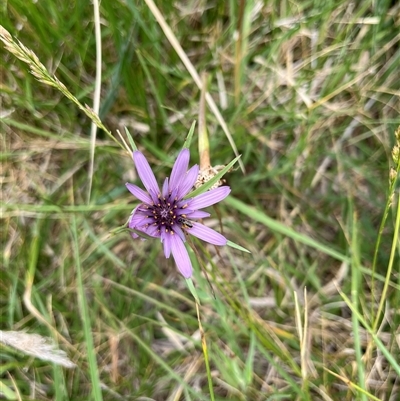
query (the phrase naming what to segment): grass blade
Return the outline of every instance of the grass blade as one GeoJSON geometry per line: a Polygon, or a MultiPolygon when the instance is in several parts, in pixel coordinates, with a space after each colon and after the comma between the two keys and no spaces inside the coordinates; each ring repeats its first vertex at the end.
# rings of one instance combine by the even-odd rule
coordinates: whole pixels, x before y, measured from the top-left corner
{"type": "Polygon", "coordinates": [[[82,275],[82,271],[80,259],[80,251],[78,235],[77,222],[74,214],[71,218],[72,243],[74,252],[77,284],[78,300],[78,305],[81,318],[86,346],[87,355],[92,388],[92,394],[95,401],[102,401],[103,399],[101,389],[101,385],[96,357],[96,350],[94,345],[91,327],[91,316],[89,312],[82,275]]]}
{"type": "Polygon", "coordinates": [[[341,261],[348,261],[348,257],[333,249],[305,235],[301,234],[281,223],[271,218],[261,211],[252,206],[247,205],[234,197],[230,196],[225,199],[224,202],[252,219],[261,223],[272,230],[314,248],[315,249],[333,257],[341,261]]]}

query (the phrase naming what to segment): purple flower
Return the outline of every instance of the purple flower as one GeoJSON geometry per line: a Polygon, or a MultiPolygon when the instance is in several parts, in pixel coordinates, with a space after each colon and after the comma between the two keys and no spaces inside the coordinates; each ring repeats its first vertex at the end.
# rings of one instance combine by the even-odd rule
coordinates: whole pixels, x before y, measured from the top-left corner
{"type": "MultiPolygon", "coordinates": [[[[129,228],[141,231],[152,237],[160,238],[163,245],[165,257],[169,258],[172,253],[179,270],[185,278],[190,278],[192,274],[192,265],[184,243],[186,241],[185,234],[188,233],[212,244],[221,246],[227,244],[227,239],[222,235],[212,229],[194,221],[196,219],[210,217],[209,213],[199,210],[214,204],[224,199],[230,192],[230,188],[225,186],[214,189],[192,198],[183,199],[192,188],[198,176],[199,166],[195,165],[188,170],[190,154],[188,149],[183,149],[179,154],[174,164],[170,178],[166,178],[160,191],[154,175],[147,160],[139,150],[132,153],[138,174],[147,192],[133,184],[126,183],[128,190],[142,202],[133,211],[128,224],[129,228]]],[[[139,238],[138,234],[131,232],[132,238],[139,238]]]]}

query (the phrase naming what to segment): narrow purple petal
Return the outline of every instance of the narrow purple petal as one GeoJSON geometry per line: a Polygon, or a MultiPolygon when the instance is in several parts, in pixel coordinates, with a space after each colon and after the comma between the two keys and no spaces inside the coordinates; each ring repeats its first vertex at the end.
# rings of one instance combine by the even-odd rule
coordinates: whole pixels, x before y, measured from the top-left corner
{"type": "Polygon", "coordinates": [[[136,198],[145,203],[150,204],[152,203],[152,201],[150,197],[147,193],[137,186],[133,184],[127,183],[125,184],[127,188],[136,198]]]}
{"type": "Polygon", "coordinates": [[[188,231],[190,234],[195,236],[209,243],[220,246],[226,245],[227,241],[227,239],[222,235],[214,230],[199,223],[193,222],[193,227],[188,229],[188,231]]]}
{"type": "Polygon", "coordinates": [[[148,226],[153,225],[155,221],[153,217],[149,217],[140,210],[140,206],[139,204],[133,211],[128,223],[128,227],[132,229],[134,229],[148,233],[148,229],[146,225],[148,226]]]}
{"type": "Polygon", "coordinates": [[[158,192],[156,192],[152,190],[151,189],[149,193],[152,200],[154,204],[158,204],[160,200],[159,194],[160,195],[162,195],[158,192]]]}
{"type": "MultiPolygon", "coordinates": [[[[134,224],[136,223],[131,224],[131,219],[132,221],[133,216],[132,216],[129,221],[128,226],[130,229],[134,228],[134,224]]],[[[135,239],[139,237],[139,235],[134,232],[130,232],[130,235],[133,236],[131,237],[135,239]]]]}
{"type": "Polygon", "coordinates": [[[177,188],[183,176],[186,174],[188,167],[190,157],[190,153],[188,149],[183,149],[179,154],[175,162],[171,173],[170,180],[170,185],[169,187],[171,191],[176,188],[177,188]]]}
{"type": "Polygon", "coordinates": [[[204,193],[195,197],[187,202],[189,209],[199,209],[207,207],[219,202],[229,195],[230,191],[231,191],[230,187],[226,186],[222,186],[211,190],[204,193]]]}
{"type": "Polygon", "coordinates": [[[166,258],[169,258],[171,253],[171,234],[169,233],[161,232],[161,241],[163,245],[164,253],[166,258]]]}
{"type": "MultiPolygon", "coordinates": [[[[140,209],[141,205],[138,205],[132,212],[131,216],[128,223],[128,227],[131,229],[138,229],[138,227],[142,226],[143,216],[140,212],[139,207],[140,209]]],[[[135,239],[139,237],[139,235],[133,232],[130,232],[131,236],[135,239]]]]}
{"type": "Polygon", "coordinates": [[[195,212],[187,213],[187,218],[190,219],[197,219],[206,218],[210,216],[210,213],[209,213],[202,211],[193,211],[195,212]]]}
{"type": "MultiPolygon", "coordinates": [[[[141,226],[150,225],[154,224],[155,223],[155,219],[153,217],[149,217],[143,216],[142,220],[141,221],[141,226]]],[[[138,226],[139,228],[139,225],[138,226]]]]}
{"type": "Polygon", "coordinates": [[[180,238],[176,235],[170,235],[171,246],[171,250],[176,264],[178,268],[182,275],[186,278],[190,278],[192,275],[192,265],[187,251],[184,244],[180,238]]]}
{"type": "MultiPolygon", "coordinates": [[[[137,232],[142,232],[147,235],[156,238],[160,238],[160,234],[158,231],[158,230],[157,226],[151,225],[147,226],[140,226],[130,227],[133,229],[139,231],[137,232]]],[[[137,238],[139,236],[142,240],[146,240],[146,238],[140,237],[141,236],[133,232],[131,233],[133,237],[133,238],[137,238]]]]}
{"type": "MultiPolygon", "coordinates": [[[[144,231],[147,229],[142,225],[141,226],[141,222],[137,222],[133,221],[132,224],[130,224],[129,228],[132,229],[139,231],[148,232],[144,231]]],[[[137,235],[136,233],[132,232],[130,233],[137,235]]]]}
{"type": "Polygon", "coordinates": [[[128,223],[128,227],[130,228],[134,228],[142,221],[143,217],[144,216],[139,213],[138,214],[138,210],[141,205],[138,205],[132,212],[128,223]]]}
{"type": "Polygon", "coordinates": [[[174,188],[169,196],[169,202],[175,202],[175,198],[177,197],[178,188],[175,188],[175,190],[174,188]]]}
{"type": "Polygon", "coordinates": [[[158,230],[158,225],[155,225],[153,224],[149,226],[146,231],[147,234],[154,237],[160,238],[161,234],[158,230]]]}
{"type": "Polygon", "coordinates": [[[185,234],[181,228],[180,228],[178,224],[174,224],[172,228],[174,232],[178,235],[183,242],[185,242],[186,241],[185,234]]]}
{"type": "Polygon", "coordinates": [[[148,162],[143,154],[139,151],[133,152],[133,157],[136,167],[139,176],[143,184],[149,193],[154,192],[158,194],[159,192],[159,188],[157,182],[148,162]]]}
{"type": "Polygon", "coordinates": [[[195,183],[198,176],[199,169],[199,165],[194,165],[182,178],[182,180],[179,185],[178,198],[183,198],[193,187],[195,183]]]}
{"type": "Polygon", "coordinates": [[[169,192],[169,188],[168,177],[167,177],[164,182],[162,189],[162,195],[165,199],[168,196],[169,192]]]}
{"type": "Polygon", "coordinates": [[[177,216],[186,215],[191,214],[189,213],[193,213],[196,211],[192,209],[188,209],[186,208],[184,209],[177,209],[175,212],[177,216]]]}

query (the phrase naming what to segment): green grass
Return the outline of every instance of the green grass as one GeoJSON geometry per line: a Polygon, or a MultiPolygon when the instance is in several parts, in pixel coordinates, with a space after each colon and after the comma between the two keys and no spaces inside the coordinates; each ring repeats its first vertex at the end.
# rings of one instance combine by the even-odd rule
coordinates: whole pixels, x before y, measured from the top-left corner
{"type": "MultiPolygon", "coordinates": [[[[10,0],[2,6],[1,25],[40,59],[33,71],[48,75],[43,83],[30,73],[33,59],[22,61],[21,55],[0,45],[2,201],[1,212],[0,329],[48,336],[77,366],[69,369],[3,341],[0,350],[0,399],[73,401],[102,400],[274,400],[394,400],[400,391],[399,315],[400,289],[398,183],[389,180],[391,166],[398,176],[399,164],[392,158],[399,118],[399,7],[392,1],[263,2],[157,1],[165,26],[154,15],[149,1],[101,1],[102,82],[93,174],[90,178],[91,121],[96,118],[84,105],[93,106],[96,70],[96,44],[92,2],[10,0]],[[216,248],[199,241],[193,241],[194,286],[201,303],[198,318],[195,300],[171,258],[166,260],[159,242],[133,240],[128,233],[113,231],[125,223],[136,203],[123,184],[138,181],[134,166],[117,133],[127,127],[139,149],[146,155],[160,183],[169,172],[194,120],[199,120],[201,90],[181,59],[185,54],[199,74],[205,72],[210,99],[206,103],[206,120],[212,165],[228,165],[235,157],[236,146],[241,160],[224,177],[233,192],[213,210],[209,223],[231,241],[250,251],[251,255],[231,247],[216,248]],[[68,89],[60,91],[54,74],[68,89]],[[212,108],[212,98],[222,116],[212,108]],[[87,202],[91,177],[91,198],[87,202]],[[184,53],[177,53],[177,42],[184,53]]],[[[191,144],[191,164],[199,163],[198,123],[191,144]]]]}

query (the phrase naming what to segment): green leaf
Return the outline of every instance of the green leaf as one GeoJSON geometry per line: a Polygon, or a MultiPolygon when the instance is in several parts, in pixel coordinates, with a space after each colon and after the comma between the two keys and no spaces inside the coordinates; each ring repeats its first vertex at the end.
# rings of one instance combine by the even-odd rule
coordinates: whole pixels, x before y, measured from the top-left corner
{"type": "Polygon", "coordinates": [[[99,370],[96,357],[97,353],[95,347],[91,322],[95,318],[91,314],[83,277],[83,273],[81,263],[81,258],[79,244],[79,233],[76,218],[73,214],[71,227],[75,262],[78,299],[78,303],[85,342],[87,354],[87,360],[89,367],[89,372],[91,384],[91,390],[94,401],[103,401],[100,379],[99,370]]]}
{"type": "Polygon", "coordinates": [[[229,240],[228,240],[226,245],[239,250],[244,252],[251,253],[250,251],[243,247],[229,240]]]}
{"type": "Polygon", "coordinates": [[[231,196],[224,200],[224,203],[234,208],[250,218],[261,223],[272,230],[309,246],[331,256],[336,259],[342,261],[348,261],[349,259],[347,256],[324,244],[306,235],[299,233],[290,227],[268,216],[262,211],[254,207],[244,203],[231,196]]]}
{"type": "Polygon", "coordinates": [[[347,296],[339,288],[338,291],[341,296],[351,310],[353,314],[355,314],[360,323],[362,324],[371,336],[377,347],[385,357],[396,373],[400,376],[400,365],[392,355],[391,351],[387,349],[379,337],[375,332],[372,327],[368,324],[366,320],[347,296]]]}
{"type": "Polygon", "coordinates": [[[196,119],[192,124],[188,134],[183,145],[183,149],[185,148],[189,149],[190,147],[191,142],[193,135],[196,124],[196,119]]]}
{"type": "Polygon", "coordinates": [[[190,278],[186,279],[185,278],[188,287],[191,293],[198,305],[200,305],[200,303],[198,295],[193,283],[192,279],[190,278]]]}
{"type": "Polygon", "coordinates": [[[13,391],[1,381],[0,382],[0,394],[1,394],[8,400],[16,400],[18,399],[17,396],[14,391],[13,391]]]}
{"type": "Polygon", "coordinates": [[[126,228],[127,231],[136,233],[136,234],[145,239],[153,239],[156,237],[153,237],[141,231],[129,228],[126,228]]]}
{"type": "Polygon", "coordinates": [[[129,142],[132,148],[132,152],[137,151],[138,149],[129,131],[127,127],[123,127],[125,128],[125,132],[129,140],[129,142]]]}

